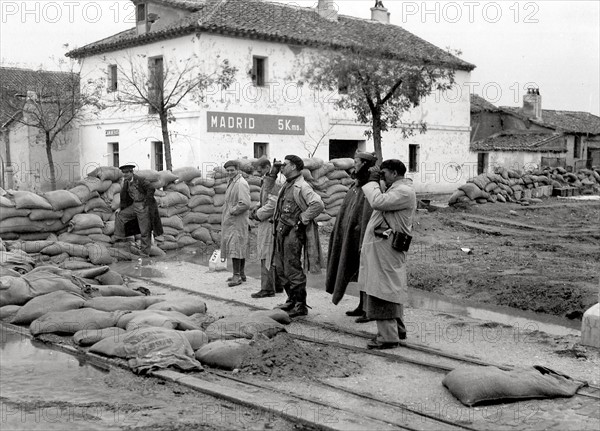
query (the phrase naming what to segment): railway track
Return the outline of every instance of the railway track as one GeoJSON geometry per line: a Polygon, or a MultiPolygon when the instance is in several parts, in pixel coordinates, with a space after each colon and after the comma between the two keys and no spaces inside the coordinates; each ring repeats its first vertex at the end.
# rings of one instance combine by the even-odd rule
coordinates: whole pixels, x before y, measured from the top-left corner
{"type": "MultiPolygon", "coordinates": [[[[361,389],[345,387],[333,379],[312,379],[309,386],[292,391],[281,387],[277,381],[242,379],[235,374],[210,369],[203,373],[184,374],[171,370],[153,371],[153,376],[189,387],[208,395],[254,409],[261,410],[270,415],[278,415],[298,423],[307,428],[329,430],[399,429],[408,430],[483,430],[494,429],[495,424],[470,421],[468,415],[453,417],[369,393],[361,389]]],[[[493,364],[473,358],[469,358],[410,342],[402,342],[403,349],[393,352],[373,351],[345,342],[333,341],[327,337],[310,337],[300,334],[288,333],[298,342],[315,344],[343,350],[356,355],[366,355],[425,369],[429,372],[444,374],[455,368],[456,364],[493,365],[509,371],[510,366],[493,364]],[[416,357],[407,352],[420,354],[416,357]]],[[[83,349],[58,343],[57,349],[77,356],[95,366],[104,369],[114,366],[128,368],[125,360],[107,358],[87,352],[83,349]]],[[[168,290],[183,292],[210,300],[258,310],[264,309],[240,301],[222,298],[142,277],[129,277],[168,290]]],[[[365,340],[373,336],[365,332],[349,330],[325,323],[314,322],[306,319],[294,321],[321,331],[339,334],[341,339],[349,337],[365,340]]],[[[586,387],[579,391],[577,395],[595,403],[600,399],[600,387],[586,387]]],[[[27,328],[3,324],[3,326],[29,336],[27,328]]],[[[464,413],[473,410],[463,407],[464,413]]]]}

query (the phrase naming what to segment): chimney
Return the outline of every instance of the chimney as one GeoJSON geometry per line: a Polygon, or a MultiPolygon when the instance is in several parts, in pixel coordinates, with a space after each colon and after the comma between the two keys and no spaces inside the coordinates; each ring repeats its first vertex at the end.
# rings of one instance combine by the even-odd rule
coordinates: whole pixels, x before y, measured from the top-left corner
{"type": "Polygon", "coordinates": [[[538,88],[529,87],[527,90],[527,94],[523,95],[523,113],[529,118],[538,120],[542,120],[542,105],[541,103],[542,99],[538,88]]]}
{"type": "Polygon", "coordinates": [[[333,0],[318,0],[317,11],[320,16],[324,18],[328,19],[332,21],[338,21],[338,9],[333,0]]]}
{"type": "Polygon", "coordinates": [[[371,20],[380,22],[386,24],[390,24],[390,14],[387,8],[384,7],[382,0],[377,0],[375,6],[370,9],[372,13],[371,16],[371,20]]]}

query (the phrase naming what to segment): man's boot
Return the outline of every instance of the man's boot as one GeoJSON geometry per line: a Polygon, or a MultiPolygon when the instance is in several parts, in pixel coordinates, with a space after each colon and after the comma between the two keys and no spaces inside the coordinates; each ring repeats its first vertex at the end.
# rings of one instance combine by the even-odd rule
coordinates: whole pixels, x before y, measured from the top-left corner
{"type": "Polygon", "coordinates": [[[247,280],[245,273],[245,260],[247,259],[239,259],[240,263],[240,277],[242,282],[246,282],[247,280]]]}
{"type": "Polygon", "coordinates": [[[296,303],[294,307],[288,313],[289,317],[292,318],[302,316],[306,316],[308,313],[308,309],[306,304],[302,303],[296,303]]]}
{"type": "Polygon", "coordinates": [[[231,287],[237,286],[243,283],[242,282],[240,275],[240,259],[236,259],[234,258],[232,259],[233,271],[234,271],[233,275],[230,280],[229,278],[228,281],[228,286],[231,287]]]}
{"type": "Polygon", "coordinates": [[[284,304],[280,304],[275,307],[275,309],[280,309],[287,312],[287,311],[291,311],[294,307],[295,306],[295,302],[292,300],[288,298],[288,299],[284,304]]]}

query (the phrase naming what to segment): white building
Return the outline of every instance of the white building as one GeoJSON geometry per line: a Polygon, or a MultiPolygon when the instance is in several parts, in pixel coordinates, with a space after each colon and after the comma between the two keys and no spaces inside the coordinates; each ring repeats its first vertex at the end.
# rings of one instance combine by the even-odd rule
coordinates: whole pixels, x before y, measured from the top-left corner
{"type": "MultiPolygon", "coordinates": [[[[305,8],[257,0],[133,0],[136,5],[138,24],[135,28],[72,51],[68,55],[82,61],[82,83],[88,79],[107,78],[107,98],[117,98],[122,80],[113,65],[141,56],[152,64],[165,64],[197,56],[208,73],[225,58],[238,70],[235,83],[227,90],[210,92],[203,102],[187,100],[172,111],[176,120],[169,125],[172,139],[172,167],[195,166],[205,171],[232,158],[266,156],[280,159],[288,153],[307,157],[310,152],[323,159],[352,156],[356,149],[372,150],[374,144],[365,138],[364,132],[369,126],[357,122],[353,112],[338,111],[326,100],[337,95],[315,95],[311,89],[297,86],[296,70],[302,57],[315,50],[332,49],[341,46],[371,47],[375,44],[400,58],[414,58],[430,63],[440,59],[456,68],[455,80],[458,88],[464,88],[474,66],[453,56],[397,26],[390,24],[388,11],[382,7],[373,8],[371,21],[338,14],[331,0],[319,0],[317,8],[305,8]]],[[[398,158],[406,162],[418,192],[450,192],[476,173],[477,159],[469,150],[470,124],[470,105],[468,91],[455,97],[432,97],[409,114],[407,121],[425,119],[428,132],[404,140],[399,130],[384,132],[382,145],[384,158],[398,158]]],[[[80,134],[82,164],[92,166],[136,162],[141,169],[163,169],[160,124],[146,122],[148,107],[122,111],[106,110],[100,117],[81,125],[80,134]]]]}

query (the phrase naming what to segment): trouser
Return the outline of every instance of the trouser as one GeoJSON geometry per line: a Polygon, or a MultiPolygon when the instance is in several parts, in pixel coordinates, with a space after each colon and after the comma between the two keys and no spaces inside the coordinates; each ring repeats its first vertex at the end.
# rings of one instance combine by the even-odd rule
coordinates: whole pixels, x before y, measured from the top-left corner
{"type": "Polygon", "coordinates": [[[271,268],[267,268],[266,263],[266,259],[261,259],[261,290],[268,292],[275,292],[275,286],[273,278],[274,278],[274,272],[271,268]]]}
{"type": "Polygon", "coordinates": [[[275,269],[275,287],[283,287],[288,297],[289,302],[304,304],[305,306],[307,297],[306,288],[306,276],[303,270],[302,261],[303,242],[298,237],[297,230],[293,228],[282,230],[278,229],[275,238],[274,244],[273,265],[275,269]],[[286,236],[286,231],[289,231],[286,236]]]}
{"type": "Polygon", "coordinates": [[[151,235],[152,230],[151,223],[147,208],[144,202],[134,202],[133,204],[119,212],[115,220],[115,227],[114,236],[118,239],[122,239],[126,237],[125,224],[130,221],[137,219],[141,236],[141,249],[143,253],[149,254],[150,249],[152,244],[151,235]]]}
{"type": "Polygon", "coordinates": [[[398,318],[395,319],[377,320],[376,321],[378,332],[377,341],[386,342],[399,342],[400,340],[399,334],[406,334],[406,329],[402,319],[398,318]]]}

